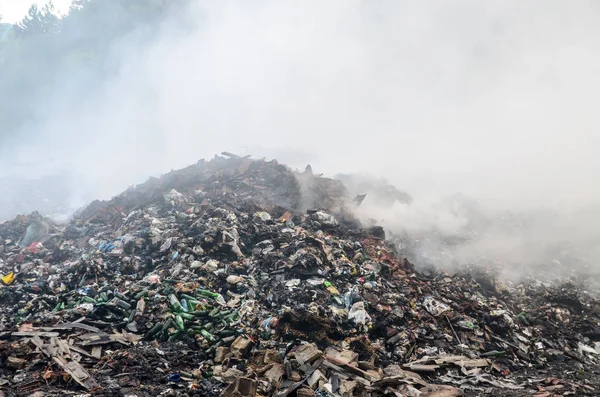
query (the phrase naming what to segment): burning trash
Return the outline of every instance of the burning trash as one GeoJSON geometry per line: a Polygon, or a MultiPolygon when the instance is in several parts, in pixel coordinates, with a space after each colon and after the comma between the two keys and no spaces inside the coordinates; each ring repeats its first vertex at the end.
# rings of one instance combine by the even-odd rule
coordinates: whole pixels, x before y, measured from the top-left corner
{"type": "Polygon", "coordinates": [[[521,284],[507,286],[501,291],[490,291],[467,273],[451,275],[439,271],[421,275],[387,243],[382,228],[362,228],[349,213],[356,203],[341,182],[307,173],[296,173],[281,164],[228,155],[199,163],[132,188],[109,201],[92,203],[66,225],[56,224],[36,214],[0,224],[0,391],[6,396],[111,395],[134,396],[182,395],[240,397],[269,396],[368,396],[555,395],[592,396],[599,390],[600,320],[598,301],[575,286],[521,284]]]}

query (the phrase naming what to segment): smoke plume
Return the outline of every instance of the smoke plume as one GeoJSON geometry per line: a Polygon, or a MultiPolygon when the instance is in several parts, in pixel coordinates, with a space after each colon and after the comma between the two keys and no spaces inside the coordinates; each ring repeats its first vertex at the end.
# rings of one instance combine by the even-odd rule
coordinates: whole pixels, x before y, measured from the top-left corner
{"type": "Polygon", "coordinates": [[[4,174],[24,173],[31,176],[67,170],[72,174],[73,199],[109,197],[149,176],[181,167],[224,150],[242,155],[267,156],[303,169],[308,162],[318,174],[359,173],[379,176],[413,195],[414,204],[372,205],[365,199],[363,217],[379,219],[396,235],[429,233],[434,229],[441,239],[430,244],[433,252],[451,251],[452,260],[467,262],[480,258],[530,264],[558,259],[561,244],[568,243],[570,250],[583,249],[590,263],[597,268],[599,231],[593,223],[598,211],[600,165],[597,109],[600,97],[600,54],[595,40],[600,32],[600,9],[594,1],[561,2],[556,0],[484,2],[471,0],[422,2],[349,0],[316,1],[262,0],[220,2],[196,1],[187,9],[175,9],[156,30],[151,41],[141,44],[134,32],[113,45],[108,61],[116,72],[93,81],[84,98],[72,96],[77,78],[65,78],[45,98],[34,121],[4,146],[0,166],[4,174]],[[451,234],[469,242],[449,248],[445,242],[451,234]],[[510,214],[525,224],[518,227],[505,217],[510,214]],[[452,195],[460,192],[468,205],[452,195]]]}

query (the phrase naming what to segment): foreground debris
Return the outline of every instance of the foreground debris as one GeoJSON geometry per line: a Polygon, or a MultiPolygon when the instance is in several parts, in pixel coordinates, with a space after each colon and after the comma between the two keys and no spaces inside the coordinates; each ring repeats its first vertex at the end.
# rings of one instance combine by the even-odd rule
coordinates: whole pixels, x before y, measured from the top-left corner
{"type": "Polygon", "coordinates": [[[600,332],[598,302],[576,285],[523,284],[514,285],[472,274],[418,273],[386,243],[382,228],[361,229],[350,213],[356,202],[339,182],[313,175],[310,169],[298,174],[277,163],[228,155],[174,172],[131,189],[110,201],[93,203],[67,225],[57,225],[34,213],[0,225],[0,359],[0,389],[6,396],[55,395],[139,396],[178,395],[241,397],[268,396],[411,396],[432,397],[472,395],[596,395],[599,386],[600,332]]]}

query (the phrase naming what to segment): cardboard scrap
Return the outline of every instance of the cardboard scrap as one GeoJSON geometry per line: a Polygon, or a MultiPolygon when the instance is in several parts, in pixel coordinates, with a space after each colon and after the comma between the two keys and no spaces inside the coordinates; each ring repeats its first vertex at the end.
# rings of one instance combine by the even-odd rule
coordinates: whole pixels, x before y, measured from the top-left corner
{"type": "Polygon", "coordinates": [[[68,344],[66,341],[55,338],[51,338],[49,344],[45,344],[38,336],[34,336],[31,341],[43,354],[50,358],[56,363],[78,383],[86,389],[93,389],[98,387],[98,385],[88,372],[78,362],[67,359],[64,355],[66,350],[68,352],[68,344]]]}

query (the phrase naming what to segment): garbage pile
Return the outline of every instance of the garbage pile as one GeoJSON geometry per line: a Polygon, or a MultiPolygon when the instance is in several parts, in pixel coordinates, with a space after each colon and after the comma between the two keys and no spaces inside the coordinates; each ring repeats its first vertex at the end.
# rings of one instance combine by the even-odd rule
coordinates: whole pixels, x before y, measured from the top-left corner
{"type": "Polygon", "coordinates": [[[386,242],[383,228],[361,228],[351,214],[353,200],[340,182],[314,175],[309,168],[300,174],[274,162],[227,155],[155,178],[105,202],[94,202],[66,225],[58,225],[34,213],[0,225],[0,396],[222,396],[226,397],[285,396],[411,396],[432,397],[472,395],[592,396],[599,391],[600,322],[598,302],[576,285],[509,284],[475,272],[420,274],[386,242]]]}

